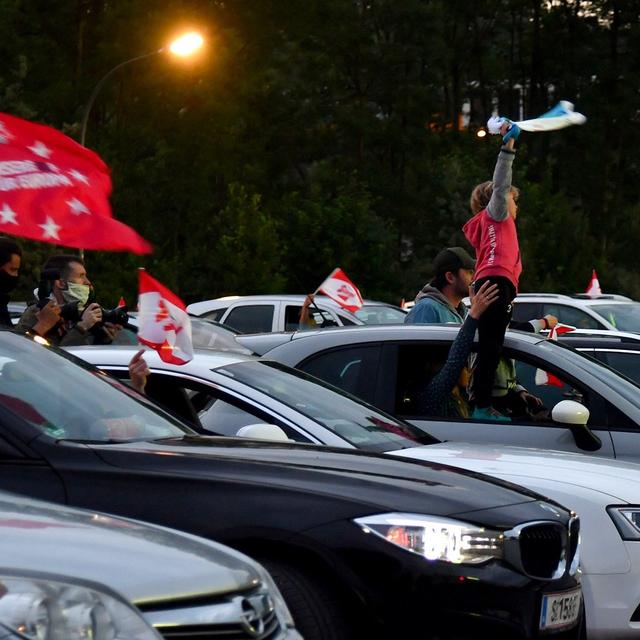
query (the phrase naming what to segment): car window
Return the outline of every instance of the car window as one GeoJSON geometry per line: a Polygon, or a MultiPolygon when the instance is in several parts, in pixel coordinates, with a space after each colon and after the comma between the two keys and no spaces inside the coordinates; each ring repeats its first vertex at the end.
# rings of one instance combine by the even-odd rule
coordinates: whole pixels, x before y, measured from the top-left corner
{"type": "Polygon", "coordinates": [[[312,306],[309,309],[309,320],[306,326],[299,323],[299,318],[302,307],[299,305],[286,305],[285,310],[285,331],[292,331],[303,330],[313,328],[322,328],[330,326],[339,326],[331,313],[325,310],[320,310],[312,306]]]}
{"type": "Polygon", "coordinates": [[[228,307],[217,309],[202,314],[202,317],[208,320],[215,321],[220,321],[225,312],[227,311],[228,307]]]}
{"type": "Polygon", "coordinates": [[[72,356],[56,349],[38,344],[23,336],[2,332],[0,339],[0,406],[52,438],[99,442],[129,441],[182,436],[191,432],[123,385],[72,356]]]}
{"type": "Polygon", "coordinates": [[[604,325],[580,309],[566,305],[554,303],[544,303],[542,315],[550,314],[557,317],[560,323],[570,325],[582,329],[600,329],[605,328],[604,325]]]}
{"type": "Polygon", "coordinates": [[[312,357],[300,364],[298,368],[307,373],[323,380],[353,395],[370,402],[374,401],[375,378],[373,374],[377,369],[380,347],[376,345],[362,345],[349,348],[326,351],[312,357]]]}
{"type": "Polygon", "coordinates": [[[273,328],[274,305],[268,305],[244,305],[233,308],[225,319],[225,323],[236,329],[242,333],[260,333],[271,332],[273,328]]]}
{"type": "Polygon", "coordinates": [[[610,351],[597,351],[596,356],[607,364],[612,368],[626,376],[637,384],[640,384],[640,351],[623,351],[614,350],[610,351]]]}
{"type": "Polygon", "coordinates": [[[355,312],[356,317],[361,320],[366,324],[400,324],[404,322],[406,313],[400,309],[383,305],[365,305],[355,312]]]}
{"type": "Polygon", "coordinates": [[[539,318],[543,316],[541,312],[541,305],[538,303],[534,303],[517,301],[513,306],[512,317],[512,321],[523,322],[527,322],[533,319],[539,318]]]}
{"type": "Polygon", "coordinates": [[[625,303],[627,304],[605,305],[593,305],[592,310],[599,314],[614,326],[618,331],[640,332],[640,303],[625,303]]]}
{"type": "MultiPolygon", "coordinates": [[[[442,367],[448,355],[449,345],[422,345],[408,344],[399,346],[397,384],[395,402],[395,414],[405,418],[435,419],[444,418],[463,420],[469,419],[470,408],[464,386],[467,380],[463,372],[459,385],[447,399],[440,416],[431,416],[423,414],[422,403],[418,402],[419,395],[442,367]]],[[[512,416],[514,423],[529,424],[551,424],[551,410],[559,401],[570,399],[581,403],[588,407],[591,413],[589,426],[602,426],[606,421],[599,404],[593,404],[588,391],[565,379],[564,375],[556,371],[543,368],[538,364],[504,350],[505,363],[515,368],[517,383],[525,388],[528,392],[542,401],[542,407],[531,406],[526,413],[523,406],[516,404],[513,409],[516,413],[512,416]]]]}

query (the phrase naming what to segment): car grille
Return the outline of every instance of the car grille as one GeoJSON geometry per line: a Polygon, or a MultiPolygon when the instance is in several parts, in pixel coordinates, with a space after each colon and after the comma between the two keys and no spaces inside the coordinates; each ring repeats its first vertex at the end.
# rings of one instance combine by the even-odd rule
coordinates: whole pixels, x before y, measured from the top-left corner
{"type": "Polygon", "coordinates": [[[260,588],[245,593],[213,598],[200,597],[183,600],[164,602],[142,603],[138,605],[148,622],[167,640],[277,640],[283,632],[273,601],[267,592],[260,588]]]}
{"type": "Polygon", "coordinates": [[[164,629],[158,628],[159,633],[167,640],[275,640],[280,634],[281,627],[274,611],[263,618],[264,630],[259,636],[252,633],[239,624],[186,625],[164,629]]]}
{"type": "Polygon", "coordinates": [[[577,567],[579,548],[579,534],[580,526],[578,517],[572,517],[567,526],[556,522],[540,521],[523,524],[505,533],[505,559],[529,576],[534,578],[547,580],[560,578],[568,572],[573,574],[577,567]]]}

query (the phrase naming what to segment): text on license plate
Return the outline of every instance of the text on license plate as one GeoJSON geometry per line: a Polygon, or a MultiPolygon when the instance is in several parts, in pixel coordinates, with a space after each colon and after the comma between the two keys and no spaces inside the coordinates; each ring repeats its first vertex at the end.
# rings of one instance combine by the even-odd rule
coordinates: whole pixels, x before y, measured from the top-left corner
{"type": "Polygon", "coordinates": [[[559,628],[572,626],[576,624],[580,613],[580,607],[582,594],[580,588],[568,591],[543,595],[540,619],[540,630],[550,630],[559,628]]]}

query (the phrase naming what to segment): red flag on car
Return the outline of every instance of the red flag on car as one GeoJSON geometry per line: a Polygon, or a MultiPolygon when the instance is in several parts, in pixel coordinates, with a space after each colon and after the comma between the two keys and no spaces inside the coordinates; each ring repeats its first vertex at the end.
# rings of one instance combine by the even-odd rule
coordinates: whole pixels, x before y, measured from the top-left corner
{"type": "MultiPolygon", "coordinates": [[[[563,387],[564,383],[553,374],[542,369],[537,369],[535,373],[535,384],[538,386],[552,386],[563,387]]],[[[559,323],[549,331],[547,338],[549,340],[557,341],[558,336],[573,331],[577,328],[570,325],[559,323]]]]}
{"type": "Polygon", "coordinates": [[[180,365],[188,362],[193,359],[193,350],[190,318],[186,311],[186,306],[176,295],[158,281],[149,275],[144,269],[139,269],[139,298],[138,302],[139,316],[138,341],[142,344],[157,350],[161,359],[166,362],[180,365]]]}
{"type": "Polygon", "coordinates": [[[602,293],[595,269],[593,269],[591,279],[589,284],[585,292],[588,296],[593,297],[597,297],[603,294],[602,293]]]}
{"type": "Polygon", "coordinates": [[[151,252],[151,245],[131,228],[113,218],[108,198],[111,191],[109,169],[99,156],[53,128],[25,121],[6,114],[0,114],[0,233],[76,248],[125,251],[141,254],[151,252]]]}
{"type": "Polygon", "coordinates": [[[363,304],[363,299],[358,289],[340,268],[336,268],[317,289],[329,297],[342,307],[349,311],[354,312],[361,308],[363,304]]]}

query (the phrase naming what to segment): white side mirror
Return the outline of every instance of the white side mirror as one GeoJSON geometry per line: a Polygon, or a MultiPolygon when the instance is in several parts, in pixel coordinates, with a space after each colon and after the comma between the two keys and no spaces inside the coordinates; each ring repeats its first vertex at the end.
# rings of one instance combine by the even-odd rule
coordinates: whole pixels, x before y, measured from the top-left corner
{"type": "Polygon", "coordinates": [[[283,429],[278,426],[264,423],[257,423],[244,426],[239,429],[236,435],[241,437],[255,439],[261,439],[273,441],[290,441],[283,429]]]}
{"type": "Polygon", "coordinates": [[[554,422],[571,425],[579,425],[586,426],[590,415],[589,411],[584,405],[572,400],[562,400],[555,405],[552,410],[552,418],[554,422]]]}

